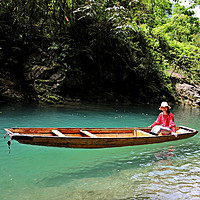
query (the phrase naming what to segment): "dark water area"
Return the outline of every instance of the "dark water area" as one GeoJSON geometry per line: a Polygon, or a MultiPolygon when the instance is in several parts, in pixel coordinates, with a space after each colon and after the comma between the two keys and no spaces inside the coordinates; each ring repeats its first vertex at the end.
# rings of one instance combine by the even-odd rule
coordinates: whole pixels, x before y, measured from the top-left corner
{"type": "MultiPolygon", "coordinates": [[[[200,199],[200,134],[188,139],[165,143],[128,147],[97,149],[75,149],[47,147],[26,145],[21,144],[12,140],[11,153],[9,154],[7,143],[8,138],[4,139],[3,137],[5,133],[4,128],[15,127],[141,127],[148,126],[155,121],[159,112],[158,105],[117,106],[111,105],[87,105],[53,106],[23,105],[12,104],[14,105],[0,105],[0,200],[45,199],[93,200],[132,199],[200,199]]],[[[195,129],[200,130],[200,109],[175,105],[172,108],[176,125],[184,125],[195,129]]]]}

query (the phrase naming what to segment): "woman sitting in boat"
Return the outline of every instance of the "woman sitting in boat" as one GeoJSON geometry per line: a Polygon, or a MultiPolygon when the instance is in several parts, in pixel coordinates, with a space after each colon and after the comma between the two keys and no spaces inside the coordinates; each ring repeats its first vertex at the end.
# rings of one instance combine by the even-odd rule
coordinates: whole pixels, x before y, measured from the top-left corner
{"type": "Polygon", "coordinates": [[[169,106],[167,102],[162,102],[160,108],[158,109],[162,111],[159,115],[157,119],[151,126],[152,130],[151,131],[152,134],[159,135],[157,134],[162,133],[162,135],[167,135],[172,134],[176,136],[177,136],[176,131],[176,126],[174,122],[174,117],[172,113],[170,111],[171,107],[169,106]]]}

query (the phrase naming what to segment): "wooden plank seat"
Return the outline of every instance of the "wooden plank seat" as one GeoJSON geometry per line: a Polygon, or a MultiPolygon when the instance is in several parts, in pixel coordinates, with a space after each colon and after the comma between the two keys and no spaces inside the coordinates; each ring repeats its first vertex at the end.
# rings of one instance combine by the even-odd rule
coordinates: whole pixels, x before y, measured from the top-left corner
{"type": "Polygon", "coordinates": [[[80,130],[80,132],[90,137],[97,138],[97,136],[93,134],[88,131],[84,130],[80,130]]]}
{"type": "Polygon", "coordinates": [[[137,135],[145,136],[148,137],[149,136],[154,137],[156,136],[148,133],[148,132],[141,130],[137,130],[137,135]]]}
{"type": "Polygon", "coordinates": [[[56,135],[60,137],[66,137],[64,134],[57,130],[52,130],[52,132],[56,135]]]}

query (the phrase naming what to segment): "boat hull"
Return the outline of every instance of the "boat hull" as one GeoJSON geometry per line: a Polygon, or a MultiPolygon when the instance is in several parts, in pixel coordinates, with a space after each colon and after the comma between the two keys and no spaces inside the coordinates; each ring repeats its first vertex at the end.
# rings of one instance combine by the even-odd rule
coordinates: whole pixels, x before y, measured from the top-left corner
{"type": "Polygon", "coordinates": [[[128,146],[143,145],[147,144],[160,143],[172,141],[176,140],[185,139],[194,136],[193,132],[192,134],[182,135],[176,138],[173,137],[175,136],[165,136],[151,137],[145,138],[141,137],[131,138],[63,138],[43,137],[19,136],[15,136],[12,138],[16,140],[20,143],[25,144],[37,145],[46,146],[60,147],[73,148],[102,148],[119,147],[128,146]]]}

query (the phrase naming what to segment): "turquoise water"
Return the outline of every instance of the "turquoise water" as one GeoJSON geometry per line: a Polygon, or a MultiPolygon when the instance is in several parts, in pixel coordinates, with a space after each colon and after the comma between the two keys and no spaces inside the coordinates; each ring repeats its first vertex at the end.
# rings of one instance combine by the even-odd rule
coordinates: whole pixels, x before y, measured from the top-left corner
{"type": "MultiPolygon", "coordinates": [[[[1,105],[0,108],[0,178],[0,200],[27,200],[31,199],[44,200],[58,200],[62,199],[77,200],[101,200],[160,199],[200,199],[200,134],[188,139],[172,142],[165,143],[130,147],[125,147],[105,149],[72,149],[24,145],[12,140],[11,151],[10,155],[6,143],[8,139],[2,139],[5,133],[3,129],[9,127],[134,127],[147,126],[154,122],[159,112],[158,105],[122,106],[124,107],[107,105],[108,106],[87,105],[61,106],[57,107],[49,106],[21,105],[1,105]]],[[[200,130],[200,109],[187,107],[174,106],[172,110],[175,116],[175,121],[177,125],[183,125],[200,130]]]]}

